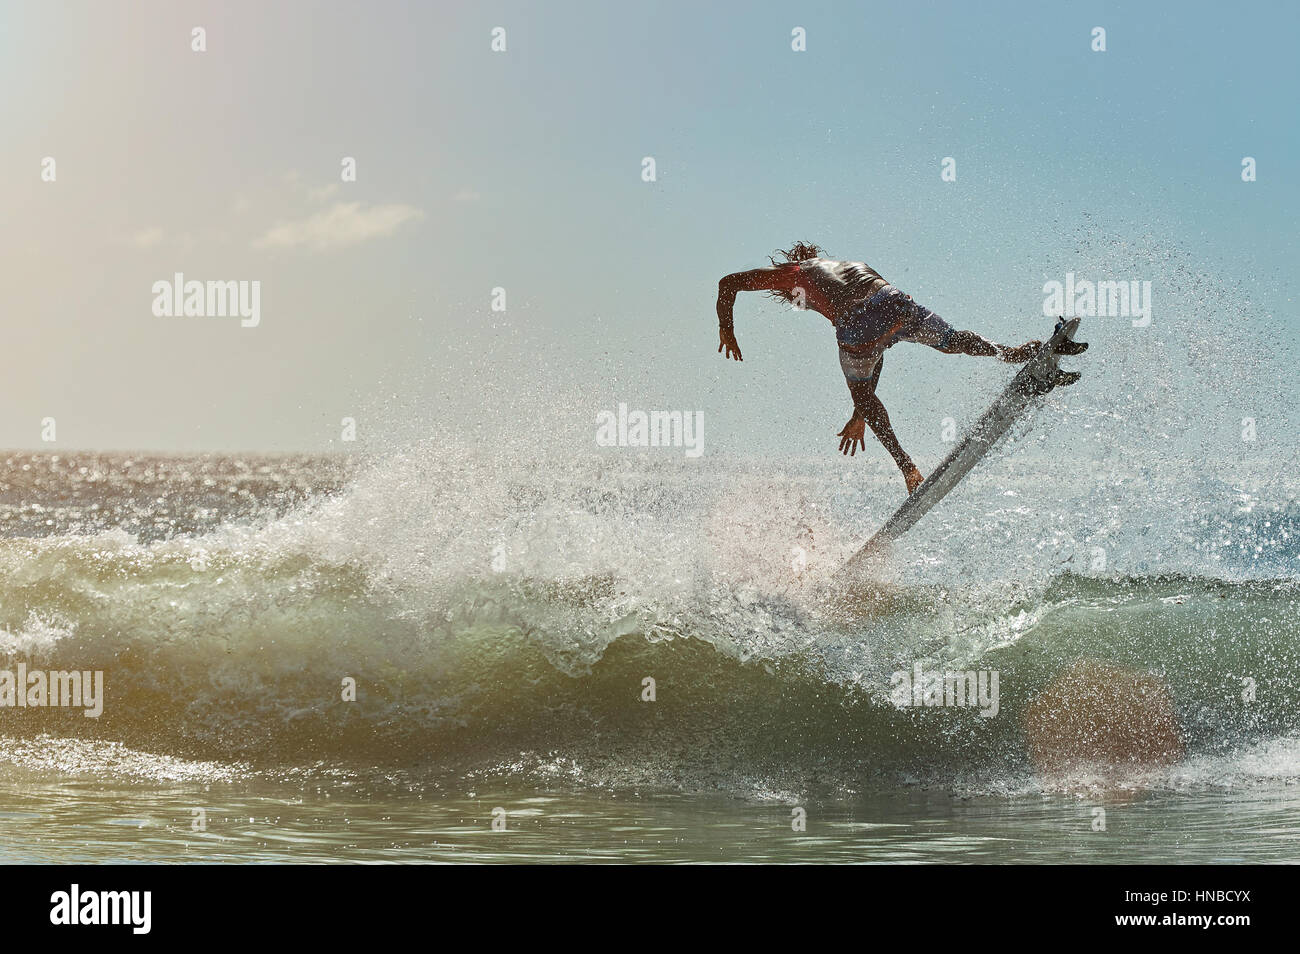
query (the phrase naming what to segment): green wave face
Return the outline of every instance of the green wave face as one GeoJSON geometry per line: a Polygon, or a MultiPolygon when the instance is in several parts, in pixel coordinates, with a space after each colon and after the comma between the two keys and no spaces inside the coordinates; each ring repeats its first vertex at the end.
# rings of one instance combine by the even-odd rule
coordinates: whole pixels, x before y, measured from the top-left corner
{"type": "MultiPolygon", "coordinates": [[[[1083,659],[1153,676],[1166,693],[1187,758],[1229,752],[1297,732],[1297,586],[1289,581],[1228,581],[1172,576],[1139,579],[1057,576],[1040,589],[996,597],[983,587],[894,586],[813,600],[766,594],[742,603],[628,601],[625,585],[610,576],[568,581],[466,579],[436,592],[384,579],[356,562],[331,562],[272,549],[220,549],[201,537],[150,544],[103,535],[0,541],[0,645],[9,668],[103,671],[106,687],[103,714],[91,720],[75,708],[0,708],[0,732],[16,740],[49,734],[107,740],[189,758],[237,760],[268,768],[316,763],[379,766],[438,775],[478,770],[531,773],[567,763],[591,784],[706,787],[743,782],[851,787],[907,781],[987,786],[1021,778],[1034,770],[1026,713],[1083,659]],[[998,708],[900,705],[892,679],[919,666],[927,673],[997,672],[998,708]],[[347,680],[355,680],[355,701],[345,698],[347,680]]],[[[1139,724],[1103,726],[1108,734],[1146,732],[1139,724]]]]}

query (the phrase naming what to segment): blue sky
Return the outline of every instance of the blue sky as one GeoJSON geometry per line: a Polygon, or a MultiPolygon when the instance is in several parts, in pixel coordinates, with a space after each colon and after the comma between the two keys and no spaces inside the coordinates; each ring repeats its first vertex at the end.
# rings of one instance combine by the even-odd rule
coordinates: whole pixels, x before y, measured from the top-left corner
{"type": "MultiPolygon", "coordinates": [[[[432,427],[527,428],[532,439],[590,449],[596,413],[617,403],[706,411],[712,448],[820,452],[851,411],[827,322],[749,295],[736,309],[745,366],[724,365],[716,354],[715,281],[797,238],[813,238],[838,257],[864,260],[954,323],[1005,341],[1042,336],[1042,284],[1067,272],[1153,281],[1156,319],[1141,343],[1123,321],[1096,325],[1097,353],[1137,353],[1186,338],[1192,313],[1213,318],[1224,295],[1250,319],[1227,330],[1229,359],[1294,338],[1300,138],[1295,117],[1300,6],[1288,4],[860,3],[380,3],[8,3],[0,7],[0,67],[8,142],[0,163],[6,269],[0,279],[10,358],[0,446],[48,448],[339,450],[339,419],[354,415],[365,446],[391,446],[432,427]],[[261,281],[262,321],[254,330],[220,319],[154,317],[149,286],[179,270],[193,278],[261,281]],[[340,182],[342,157],[357,158],[357,182],[340,182]],[[1257,158],[1258,182],[1241,182],[1242,157],[1257,158]],[[57,419],[56,448],[40,440],[44,418],[57,419]],[[40,181],[44,156],[57,159],[57,182],[40,181]],[[940,181],[940,160],[956,159],[957,182],[940,181]],[[192,27],[207,30],[207,52],[190,50],[192,27]],[[658,181],[641,181],[642,157],[655,157],[658,181]],[[1095,26],[1106,28],[1106,53],[1089,49],[1095,26]],[[792,28],[806,29],[807,52],[791,51],[792,28]],[[507,311],[490,311],[494,287],[506,288],[507,311]],[[506,52],[490,50],[492,28],[506,29],[506,52]]],[[[900,419],[927,433],[938,416],[969,416],[1000,380],[1001,368],[915,350],[893,359],[882,391],[900,419]]]]}

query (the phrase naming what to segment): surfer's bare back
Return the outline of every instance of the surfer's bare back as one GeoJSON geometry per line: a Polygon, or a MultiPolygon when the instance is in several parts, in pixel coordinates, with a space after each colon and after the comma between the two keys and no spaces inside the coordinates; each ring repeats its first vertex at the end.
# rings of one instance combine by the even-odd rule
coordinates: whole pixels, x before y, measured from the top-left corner
{"type": "Polygon", "coordinates": [[[743,360],[733,326],[733,307],[739,291],[764,291],[797,307],[811,309],[828,318],[835,326],[841,366],[854,404],[854,414],[839,434],[841,451],[848,455],[865,448],[864,429],[868,425],[901,469],[910,494],[924,479],[896,438],[885,407],[876,394],[885,350],[901,340],[925,344],[944,353],[996,357],[1011,364],[1028,361],[1042,343],[1034,340],[1017,347],[1000,346],[970,331],[960,331],[898,290],[865,263],[828,260],[818,246],[800,242],[788,251],[779,251],[786,261],[732,274],[720,279],[717,303],[720,342],[718,351],[728,358],[743,360]]]}

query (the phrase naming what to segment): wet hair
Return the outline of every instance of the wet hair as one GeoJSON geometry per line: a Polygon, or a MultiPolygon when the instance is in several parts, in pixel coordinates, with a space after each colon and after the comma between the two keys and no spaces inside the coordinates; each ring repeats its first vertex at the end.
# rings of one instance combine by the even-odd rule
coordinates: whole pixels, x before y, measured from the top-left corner
{"type": "Polygon", "coordinates": [[[784,261],[778,262],[775,257],[769,256],[772,265],[797,263],[826,256],[825,251],[815,244],[810,242],[798,241],[788,250],[779,249],[773,254],[782,256],[784,261]]]}
{"type": "MultiPolygon", "coordinates": [[[[796,241],[790,249],[778,249],[769,259],[773,266],[798,263],[826,256],[826,252],[814,243],[802,241],[796,241]],[[780,255],[784,261],[778,261],[775,256],[780,255]]],[[[794,295],[788,291],[775,289],[767,292],[768,297],[791,304],[795,303],[794,295]]]]}

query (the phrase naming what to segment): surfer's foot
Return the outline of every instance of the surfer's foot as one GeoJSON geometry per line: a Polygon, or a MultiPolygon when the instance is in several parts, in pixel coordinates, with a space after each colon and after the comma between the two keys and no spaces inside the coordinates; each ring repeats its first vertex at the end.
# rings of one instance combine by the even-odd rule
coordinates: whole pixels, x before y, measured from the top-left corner
{"type": "Polygon", "coordinates": [[[1078,342],[1067,339],[1061,342],[1056,349],[1057,354],[1070,356],[1080,354],[1087,350],[1089,344],[1085,342],[1078,342]]]}
{"type": "Polygon", "coordinates": [[[917,468],[914,466],[908,470],[904,471],[904,475],[909,495],[915,492],[917,488],[924,480],[923,476],[917,468]]]}
{"type": "Polygon", "coordinates": [[[1034,340],[1017,347],[1000,347],[999,360],[1009,363],[1023,363],[1029,360],[1039,349],[1042,345],[1041,341],[1034,340]]]}

